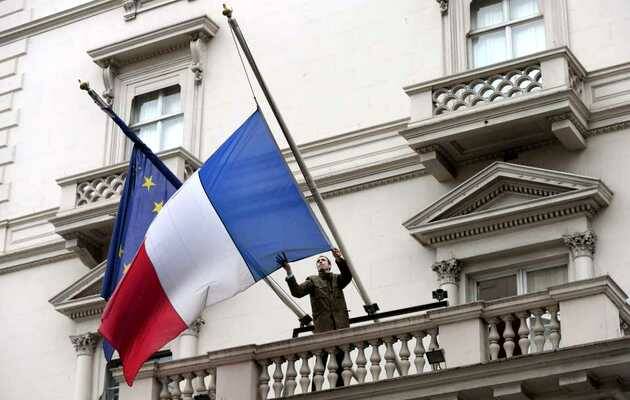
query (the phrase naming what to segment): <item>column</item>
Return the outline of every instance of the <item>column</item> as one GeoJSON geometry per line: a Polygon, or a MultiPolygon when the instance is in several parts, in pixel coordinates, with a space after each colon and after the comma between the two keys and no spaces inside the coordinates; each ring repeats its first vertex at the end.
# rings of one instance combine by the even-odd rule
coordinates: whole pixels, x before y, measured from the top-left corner
{"type": "Polygon", "coordinates": [[[187,330],[183,332],[180,336],[179,343],[179,353],[178,358],[184,358],[193,357],[197,355],[197,345],[199,333],[202,327],[205,323],[204,319],[200,317],[193,321],[187,330]]]}
{"type": "Polygon", "coordinates": [[[458,260],[453,258],[447,260],[439,261],[433,264],[432,270],[437,273],[440,287],[448,293],[448,298],[449,305],[455,305],[459,304],[459,281],[462,267],[462,263],[458,260]]]}
{"type": "Polygon", "coordinates": [[[574,280],[579,280],[593,278],[594,274],[593,256],[594,254],[597,237],[593,231],[589,230],[584,232],[580,232],[563,235],[563,240],[566,246],[569,247],[573,261],[574,273],[574,280]]]}
{"type": "Polygon", "coordinates": [[[93,357],[96,346],[100,337],[98,333],[87,333],[78,335],[71,335],[70,339],[75,349],[77,356],[76,363],[74,400],[90,400],[92,387],[92,373],[93,357]]]}

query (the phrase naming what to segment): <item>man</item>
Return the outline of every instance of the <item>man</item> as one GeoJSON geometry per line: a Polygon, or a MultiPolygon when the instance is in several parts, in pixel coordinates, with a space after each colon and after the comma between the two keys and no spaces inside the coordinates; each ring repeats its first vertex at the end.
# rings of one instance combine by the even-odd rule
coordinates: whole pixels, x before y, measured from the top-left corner
{"type": "Polygon", "coordinates": [[[299,298],[309,295],[314,323],[314,333],[319,333],[337,329],[347,328],[349,324],[348,312],[343,290],[350,282],[352,278],[350,271],[339,249],[333,249],[332,253],[341,274],[331,274],[331,264],[329,259],[322,255],[317,258],[316,263],[318,275],[309,276],[304,283],[298,284],[292,273],[291,267],[284,255],[278,257],[278,261],[288,274],[286,279],[292,295],[299,298]]]}
{"type": "MultiPolygon", "coordinates": [[[[314,325],[314,334],[349,327],[349,316],[343,290],[352,280],[352,275],[339,249],[334,248],[332,253],[341,274],[331,274],[331,262],[326,256],[320,255],[316,260],[318,275],[313,275],[306,278],[305,282],[298,284],[292,273],[291,267],[284,254],[277,257],[277,261],[287,272],[286,280],[293,296],[300,298],[310,294],[310,299],[314,325]]],[[[335,356],[337,363],[337,387],[344,386],[341,374],[344,352],[338,351],[335,356]]],[[[328,354],[324,353],[322,357],[322,363],[326,367],[328,354]]],[[[315,390],[313,381],[313,391],[315,390]]]]}

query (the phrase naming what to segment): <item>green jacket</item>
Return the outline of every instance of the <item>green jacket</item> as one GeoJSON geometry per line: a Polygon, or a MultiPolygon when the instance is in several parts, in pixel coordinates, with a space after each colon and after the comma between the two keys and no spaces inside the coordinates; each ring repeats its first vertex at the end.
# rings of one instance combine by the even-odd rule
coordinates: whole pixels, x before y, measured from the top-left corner
{"type": "Polygon", "coordinates": [[[286,279],[292,295],[299,298],[310,294],[310,299],[314,323],[314,333],[318,333],[338,329],[349,327],[349,320],[348,311],[344,295],[343,290],[350,282],[352,277],[345,260],[340,258],[335,260],[341,274],[337,274],[321,272],[317,275],[309,276],[302,284],[298,284],[294,276],[286,279]]]}

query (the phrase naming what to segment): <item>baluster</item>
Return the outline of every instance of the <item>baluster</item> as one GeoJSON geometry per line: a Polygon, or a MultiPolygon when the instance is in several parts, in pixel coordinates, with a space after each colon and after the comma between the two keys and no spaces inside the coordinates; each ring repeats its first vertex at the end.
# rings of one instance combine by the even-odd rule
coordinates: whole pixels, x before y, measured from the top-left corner
{"type": "Polygon", "coordinates": [[[380,355],[379,346],[382,342],[379,340],[368,341],[371,346],[372,346],[372,350],[370,358],[370,372],[372,377],[372,381],[375,382],[379,381],[382,368],[380,366],[381,357],[380,355]]]}
{"type": "Polygon", "coordinates": [[[287,366],[285,382],[284,387],[284,391],[283,395],[285,397],[294,395],[297,384],[296,380],[297,374],[295,367],[295,363],[296,359],[295,355],[287,356],[287,366]]]}
{"type": "Polygon", "coordinates": [[[357,350],[357,356],[356,361],[357,367],[356,374],[356,378],[359,384],[364,383],[367,372],[366,366],[367,362],[364,349],[365,349],[365,342],[361,342],[356,344],[357,350]]]}
{"type": "Polygon", "coordinates": [[[351,348],[350,344],[347,344],[340,347],[344,351],[344,356],[342,362],[342,366],[343,370],[341,374],[343,380],[344,386],[349,386],[352,378],[354,374],[352,370],[353,364],[350,355],[350,348],[351,348]]]}
{"type": "Polygon", "coordinates": [[[494,360],[498,359],[498,356],[500,348],[498,342],[500,338],[497,328],[498,318],[492,318],[488,320],[489,326],[489,332],[488,336],[490,359],[494,360]]]}
{"type": "Polygon", "coordinates": [[[335,388],[337,384],[338,374],[337,372],[338,366],[336,358],[336,348],[332,347],[334,348],[327,349],[328,357],[328,370],[327,379],[329,384],[329,388],[335,388]]]}
{"type": "Polygon", "coordinates": [[[324,382],[324,378],[323,374],[325,370],[325,367],[322,360],[322,350],[318,350],[313,353],[316,355],[316,360],[314,368],[314,374],[313,381],[315,385],[315,391],[319,391],[322,390],[323,382],[324,382]]]}
{"type": "Polygon", "coordinates": [[[161,388],[161,389],[159,397],[161,400],[170,400],[171,397],[168,388],[168,379],[167,377],[164,377],[160,378],[161,388]]]}
{"type": "Polygon", "coordinates": [[[208,388],[207,390],[209,395],[212,400],[214,400],[216,396],[216,368],[214,368],[207,371],[208,377],[209,377],[208,388]]]}
{"type": "Polygon", "coordinates": [[[191,400],[194,392],[192,384],[193,374],[191,373],[187,373],[182,376],[185,378],[184,385],[182,392],[182,399],[185,400],[191,400]]]}
{"type": "Polygon", "coordinates": [[[261,372],[259,378],[259,393],[261,400],[264,400],[268,398],[269,388],[270,390],[269,383],[270,377],[268,372],[268,368],[269,362],[265,360],[259,361],[261,372]]]}
{"type": "Polygon", "coordinates": [[[409,363],[410,352],[408,346],[408,341],[410,338],[410,336],[405,334],[406,335],[400,335],[399,338],[401,342],[401,347],[399,352],[400,362],[400,376],[407,376],[410,368],[410,361],[409,363]]]}
{"type": "Polygon", "coordinates": [[[515,345],[514,341],[515,333],[513,329],[512,322],[514,319],[512,315],[508,314],[500,318],[504,321],[505,327],[503,333],[504,342],[503,347],[506,354],[506,358],[510,358],[513,356],[515,345]]]}
{"type": "Polygon", "coordinates": [[[171,400],[180,400],[181,398],[181,393],[179,383],[181,379],[181,376],[177,375],[175,375],[168,378],[172,381],[169,385],[169,390],[171,394],[171,400]]]}
{"type": "Polygon", "coordinates": [[[282,370],[282,364],[284,360],[281,358],[277,358],[273,360],[275,367],[273,375],[274,383],[272,384],[274,392],[274,398],[278,398],[282,396],[282,391],[284,386],[282,382],[284,376],[282,370]]]}
{"type": "Polygon", "coordinates": [[[437,339],[438,333],[438,329],[437,328],[433,328],[428,330],[427,331],[428,335],[430,335],[430,340],[429,349],[427,350],[431,351],[435,350],[439,348],[438,340],[437,339]]]}
{"type": "Polygon", "coordinates": [[[307,393],[311,382],[310,375],[310,368],[308,362],[309,357],[310,353],[300,353],[300,357],[302,361],[300,369],[300,374],[301,376],[300,381],[301,393],[307,393]]]}
{"type": "Polygon", "coordinates": [[[385,342],[386,347],[385,356],[384,354],[385,360],[385,365],[386,377],[389,379],[393,378],[396,367],[395,360],[395,353],[393,348],[393,344],[395,341],[395,337],[387,337],[382,340],[385,342]]]}
{"type": "Polygon", "coordinates": [[[533,332],[534,334],[534,341],[536,349],[536,352],[542,352],[544,348],[545,341],[544,330],[544,326],[542,320],[542,316],[544,312],[542,309],[535,309],[530,311],[534,316],[533,332]]]}
{"type": "Polygon", "coordinates": [[[416,341],[414,352],[415,357],[414,360],[414,364],[416,369],[416,373],[419,374],[423,373],[424,369],[425,363],[424,355],[426,351],[423,343],[423,339],[426,335],[426,332],[421,331],[414,334],[416,341]]]}
{"type": "Polygon", "coordinates": [[[208,393],[205,385],[205,381],[204,379],[206,375],[206,373],[203,369],[199,371],[194,371],[194,377],[192,380],[193,391],[195,395],[195,396],[202,395],[207,395],[208,393]]]}
{"type": "Polygon", "coordinates": [[[530,344],[529,335],[530,331],[527,325],[527,320],[529,317],[529,312],[526,311],[517,313],[517,317],[518,317],[520,321],[520,325],[518,331],[519,339],[518,343],[521,351],[521,354],[525,355],[529,353],[529,348],[530,344]]]}
{"type": "Polygon", "coordinates": [[[558,305],[550,305],[547,309],[551,316],[550,325],[550,330],[549,339],[552,345],[552,350],[558,350],[561,338],[560,325],[558,318],[558,311],[559,313],[558,305]]]}
{"type": "MultiPolygon", "coordinates": [[[[437,339],[438,332],[437,328],[433,328],[428,330],[427,331],[427,332],[430,337],[430,341],[428,350],[431,351],[435,350],[439,348],[439,345],[437,339]]],[[[433,365],[432,363],[431,367],[435,372],[439,366],[437,365],[433,365]]]]}

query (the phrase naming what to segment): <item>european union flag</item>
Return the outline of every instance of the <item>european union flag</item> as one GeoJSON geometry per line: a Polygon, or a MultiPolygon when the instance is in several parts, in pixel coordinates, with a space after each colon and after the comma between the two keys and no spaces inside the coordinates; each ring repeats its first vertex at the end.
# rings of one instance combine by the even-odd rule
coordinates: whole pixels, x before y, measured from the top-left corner
{"type": "MultiPolygon", "coordinates": [[[[169,181],[161,169],[154,164],[145,152],[151,151],[144,146],[134,145],[129,165],[127,176],[121,197],[118,213],[108,252],[107,268],[104,277],[101,295],[108,300],[129,267],[138,249],[144,238],[146,232],[153,219],[173,193],[182,183],[169,181]]],[[[110,361],[113,353],[113,348],[105,341],[104,346],[105,357],[110,361]]]]}

